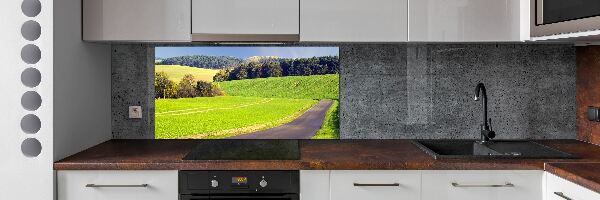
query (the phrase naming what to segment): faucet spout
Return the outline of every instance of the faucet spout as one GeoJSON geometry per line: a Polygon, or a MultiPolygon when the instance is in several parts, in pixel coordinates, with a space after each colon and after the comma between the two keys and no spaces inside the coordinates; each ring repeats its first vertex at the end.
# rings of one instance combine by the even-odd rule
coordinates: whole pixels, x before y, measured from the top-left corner
{"type": "Polygon", "coordinates": [[[474,100],[477,101],[482,100],[483,116],[483,121],[482,126],[484,126],[484,128],[488,128],[489,126],[487,122],[487,96],[486,89],[483,83],[478,83],[476,87],[475,92],[474,100]]]}
{"type": "MultiPolygon", "coordinates": [[[[481,142],[487,142],[494,138],[495,136],[495,132],[490,128],[490,124],[488,124],[488,114],[487,95],[485,85],[482,83],[478,83],[476,87],[475,92],[474,100],[477,101],[482,101],[482,106],[483,110],[482,117],[483,121],[481,125],[481,142]]],[[[490,122],[491,124],[491,118],[490,120],[489,118],[490,122]]]]}

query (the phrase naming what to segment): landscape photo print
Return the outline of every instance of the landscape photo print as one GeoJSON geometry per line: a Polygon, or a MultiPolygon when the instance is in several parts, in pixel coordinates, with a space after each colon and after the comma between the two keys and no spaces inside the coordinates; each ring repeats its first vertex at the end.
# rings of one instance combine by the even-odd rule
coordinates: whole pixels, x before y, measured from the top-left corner
{"type": "Polygon", "coordinates": [[[333,139],[339,139],[339,47],[291,47],[241,46],[237,47],[225,46],[166,46],[156,47],[154,84],[155,100],[155,138],[160,139],[333,139]]]}

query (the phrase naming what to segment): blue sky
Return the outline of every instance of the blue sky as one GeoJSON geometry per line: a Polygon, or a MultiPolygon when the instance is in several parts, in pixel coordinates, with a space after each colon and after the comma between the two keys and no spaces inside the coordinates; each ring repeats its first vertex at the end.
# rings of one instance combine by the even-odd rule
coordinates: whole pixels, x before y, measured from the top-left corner
{"type": "Polygon", "coordinates": [[[188,55],[202,55],[225,56],[231,56],[244,59],[253,56],[276,56],[284,58],[301,58],[319,56],[335,56],[339,54],[339,47],[156,47],[155,52],[155,57],[165,58],[188,55]]]}

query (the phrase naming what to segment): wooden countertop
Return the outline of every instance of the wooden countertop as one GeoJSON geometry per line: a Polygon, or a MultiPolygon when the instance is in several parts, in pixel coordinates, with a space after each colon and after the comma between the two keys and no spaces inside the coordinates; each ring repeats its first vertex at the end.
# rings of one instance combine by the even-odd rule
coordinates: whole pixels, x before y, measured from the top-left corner
{"type": "Polygon", "coordinates": [[[571,162],[567,162],[565,163],[546,163],[545,170],[549,172],[567,180],[575,183],[596,192],[600,193],[600,162],[581,163],[571,162]]]}
{"type": "Polygon", "coordinates": [[[600,146],[574,140],[542,140],[536,142],[571,153],[582,158],[574,160],[558,159],[450,159],[436,160],[406,140],[300,140],[301,160],[181,160],[197,143],[193,140],[111,140],[54,163],[54,170],[312,170],[324,169],[331,170],[358,170],[375,169],[390,170],[394,169],[413,170],[488,170],[519,169],[540,170],[544,169],[544,163],[555,162],[600,162],[600,146]]]}
{"type": "Polygon", "coordinates": [[[436,160],[422,151],[408,140],[300,140],[300,146],[301,160],[195,160],[181,160],[198,142],[194,140],[111,140],[54,163],[54,170],[541,170],[545,170],[600,193],[600,174],[596,173],[600,166],[600,146],[575,140],[537,140],[540,143],[570,153],[582,159],[444,159],[436,160]]]}

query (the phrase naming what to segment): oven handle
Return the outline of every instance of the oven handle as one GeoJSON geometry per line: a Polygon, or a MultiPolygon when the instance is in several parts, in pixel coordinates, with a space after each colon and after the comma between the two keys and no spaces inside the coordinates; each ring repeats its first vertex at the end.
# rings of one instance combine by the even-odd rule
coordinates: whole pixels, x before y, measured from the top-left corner
{"type": "Polygon", "coordinates": [[[255,199],[281,199],[298,200],[298,195],[296,194],[274,195],[257,195],[251,194],[245,195],[241,195],[237,194],[239,195],[206,195],[202,196],[190,195],[180,195],[180,200],[202,200],[213,199],[217,200],[222,199],[220,200],[237,199],[246,199],[250,200],[255,199]]]}

